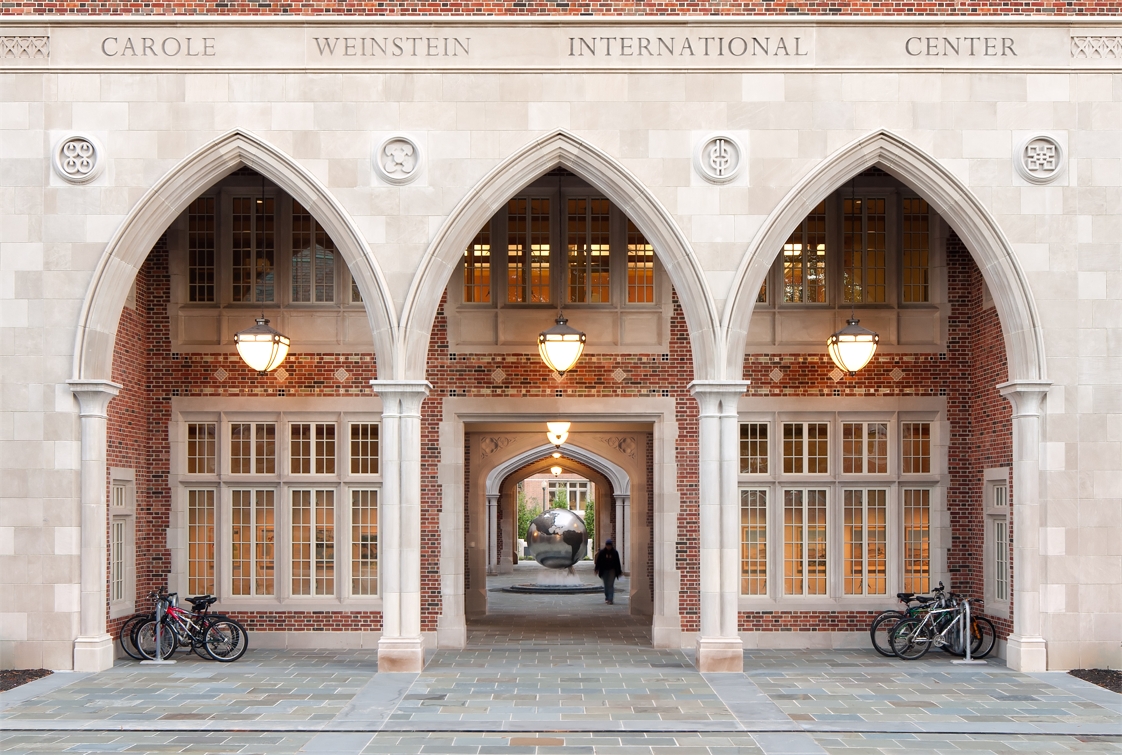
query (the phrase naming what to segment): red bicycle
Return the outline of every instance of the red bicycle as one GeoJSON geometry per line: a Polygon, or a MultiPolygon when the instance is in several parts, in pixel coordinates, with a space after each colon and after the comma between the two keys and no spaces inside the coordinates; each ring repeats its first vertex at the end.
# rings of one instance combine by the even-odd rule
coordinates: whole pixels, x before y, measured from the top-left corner
{"type": "Polygon", "coordinates": [[[133,645],[144,658],[149,660],[166,659],[179,647],[189,648],[201,657],[223,662],[232,662],[243,656],[248,647],[248,632],[240,623],[225,616],[208,614],[208,609],[218,598],[208,595],[186,598],[194,610],[189,612],[179,607],[176,593],[170,593],[164,588],[148,595],[156,602],[155,616],[162,615],[162,619],[150,618],[137,626],[133,636],[133,645]]]}

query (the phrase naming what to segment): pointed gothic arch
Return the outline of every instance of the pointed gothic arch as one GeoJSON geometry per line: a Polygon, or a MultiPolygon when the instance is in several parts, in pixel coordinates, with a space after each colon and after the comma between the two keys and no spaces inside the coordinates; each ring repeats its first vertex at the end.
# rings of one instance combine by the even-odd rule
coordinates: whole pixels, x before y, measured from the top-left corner
{"type": "Polygon", "coordinates": [[[792,188],[762,224],[739,267],[724,311],[726,377],[737,380],[742,374],[745,341],[758,290],[792,229],[819,203],[854,175],[876,165],[917,192],[956,230],[980,269],[993,296],[1002,326],[1008,358],[1009,382],[1046,380],[1043,331],[1028,281],[1009,242],[986,207],[965,184],[927,153],[889,130],[879,130],[862,137],[833,153],[792,188]]]}
{"type": "Polygon", "coordinates": [[[494,168],[465,196],[449,216],[426,251],[405,302],[399,335],[399,379],[424,378],[431,330],[443,292],[464,250],[480,229],[516,192],[557,166],[564,167],[599,190],[634,222],[651,244],[677,292],[690,332],[695,378],[705,379],[719,363],[719,318],[701,268],[680,228],[655,196],[619,162],[587,142],[566,131],[558,130],[534,140],[494,168]]]}
{"type": "Polygon", "coordinates": [[[491,470],[486,477],[485,495],[497,495],[504,480],[513,473],[533,462],[550,456],[554,451],[558,451],[600,473],[606,478],[616,494],[630,495],[630,479],[626,471],[609,460],[582,447],[567,443],[559,447],[547,444],[528,450],[510,458],[491,470]]]}
{"type": "Polygon", "coordinates": [[[76,337],[73,373],[76,380],[110,380],[119,317],[134,279],[161,235],[198,195],[242,165],[254,169],[299,201],[321,224],[333,240],[354,277],[364,301],[373,336],[379,375],[392,373],[395,320],[386,282],[363,236],[347,212],[309,171],[271,144],[244,130],[234,129],[197,150],[175,166],[139,200],[110,239],[96,267],[82,307],[76,337]]]}

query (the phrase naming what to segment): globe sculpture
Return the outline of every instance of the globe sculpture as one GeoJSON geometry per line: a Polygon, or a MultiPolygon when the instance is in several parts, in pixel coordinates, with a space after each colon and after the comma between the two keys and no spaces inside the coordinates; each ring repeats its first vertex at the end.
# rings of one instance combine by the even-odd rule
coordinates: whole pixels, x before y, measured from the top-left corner
{"type": "Polygon", "coordinates": [[[583,520],[570,510],[558,508],[546,512],[534,519],[528,527],[526,540],[528,553],[541,565],[553,569],[563,569],[570,568],[587,555],[588,536],[583,520]]]}

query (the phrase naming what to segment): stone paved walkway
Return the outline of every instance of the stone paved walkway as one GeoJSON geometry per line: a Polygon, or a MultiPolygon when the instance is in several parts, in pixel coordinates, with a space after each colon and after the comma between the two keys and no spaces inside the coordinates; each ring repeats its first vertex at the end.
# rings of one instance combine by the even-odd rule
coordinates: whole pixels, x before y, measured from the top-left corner
{"type": "MultiPolygon", "coordinates": [[[[459,753],[645,755],[657,754],[862,755],[902,753],[1122,753],[1122,697],[1062,673],[1022,674],[1008,670],[1000,661],[974,667],[954,666],[942,653],[911,663],[883,658],[870,651],[747,651],[744,674],[700,675],[687,652],[651,649],[646,623],[627,614],[626,599],[608,607],[594,594],[559,605],[560,598],[489,593],[491,616],[470,626],[467,650],[434,652],[422,674],[378,674],[374,651],[249,651],[241,661],[226,666],[183,655],[174,667],[151,667],[125,661],[98,675],[58,673],[0,695],[0,753],[259,753],[263,755],[459,753]]],[[[525,580],[524,572],[503,581],[525,580]]]]}

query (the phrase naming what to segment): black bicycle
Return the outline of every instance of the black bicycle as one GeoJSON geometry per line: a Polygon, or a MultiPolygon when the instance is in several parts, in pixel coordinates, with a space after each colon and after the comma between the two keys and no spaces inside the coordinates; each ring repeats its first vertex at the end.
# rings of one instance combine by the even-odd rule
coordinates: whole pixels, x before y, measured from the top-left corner
{"type": "Polygon", "coordinates": [[[872,645],[877,652],[887,657],[895,657],[890,641],[890,636],[893,629],[899,622],[909,618],[915,618],[928,609],[933,605],[939,606],[945,601],[944,586],[941,581],[930,596],[919,595],[909,592],[897,593],[897,598],[906,605],[905,610],[888,610],[881,613],[871,622],[869,631],[872,645]]]}

